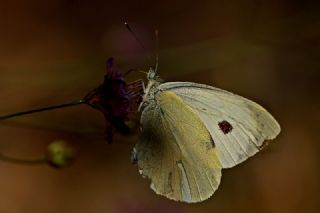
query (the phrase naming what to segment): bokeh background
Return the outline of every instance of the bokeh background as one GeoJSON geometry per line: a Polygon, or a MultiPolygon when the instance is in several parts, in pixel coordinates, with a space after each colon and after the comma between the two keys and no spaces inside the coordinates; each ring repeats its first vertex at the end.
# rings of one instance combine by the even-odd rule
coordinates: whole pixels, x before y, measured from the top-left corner
{"type": "MultiPolygon", "coordinates": [[[[320,202],[319,108],[320,30],[320,5],[318,1],[278,0],[204,1],[176,0],[137,1],[33,0],[0,0],[0,114],[75,100],[80,98],[101,82],[105,71],[105,60],[112,55],[119,69],[124,72],[131,68],[147,69],[154,64],[154,56],[156,52],[154,30],[159,29],[160,40],[158,53],[160,58],[159,73],[167,81],[191,81],[213,85],[236,93],[256,101],[266,107],[277,119],[282,127],[281,135],[264,150],[241,165],[223,172],[222,182],[217,192],[209,199],[201,203],[189,205],[171,201],[156,195],[149,187],[149,181],[139,176],[136,166],[130,164],[130,151],[139,138],[137,134],[125,137],[116,134],[113,144],[109,145],[103,140],[104,120],[100,113],[84,105],[26,116],[0,123],[0,152],[12,156],[26,158],[41,156],[49,143],[58,139],[68,140],[77,150],[77,158],[74,164],[68,168],[58,170],[45,165],[22,165],[0,161],[0,213],[103,212],[260,212],[265,213],[320,212],[320,202]],[[128,21],[144,45],[143,50],[123,25],[123,21],[128,21]]],[[[128,81],[145,77],[141,74],[133,73],[128,77],[128,81]]]]}

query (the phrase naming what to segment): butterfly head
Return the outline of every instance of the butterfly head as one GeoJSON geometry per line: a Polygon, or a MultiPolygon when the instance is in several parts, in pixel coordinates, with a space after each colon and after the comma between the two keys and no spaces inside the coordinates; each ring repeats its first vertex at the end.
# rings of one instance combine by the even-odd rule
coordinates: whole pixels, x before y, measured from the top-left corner
{"type": "Polygon", "coordinates": [[[147,74],[147,78],[149,81],[152,80],[157,80],[158,78],[157,72],[156,69],[155,69],[152,67],[151,67],[148,72],[147,74]]]}

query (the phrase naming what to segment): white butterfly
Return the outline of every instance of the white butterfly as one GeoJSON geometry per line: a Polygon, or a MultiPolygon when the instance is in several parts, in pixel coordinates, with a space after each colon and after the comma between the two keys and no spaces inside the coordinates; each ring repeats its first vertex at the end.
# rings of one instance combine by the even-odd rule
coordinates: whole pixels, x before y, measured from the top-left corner
{"type": "Polygon", "coordinates": [[[256,103],[240,96],[211,86],[188,82],[175,82],[161,83],[157,80],[156,71],[151,69],[148,74],[149,81],[140,106],[141,112],[142,138],[136,145],[134,150],[135,158],[141,174],[151,179],[151,188],[158,194],[165,196],[170,199],[191,203],[205,200],[211,196],[219,186],[222,169],[232,167],[242,162],[259,151],[264,145],[265,140],[273,139],[280,133],[280,127],[276,120],[262,107],[256,103]]]}

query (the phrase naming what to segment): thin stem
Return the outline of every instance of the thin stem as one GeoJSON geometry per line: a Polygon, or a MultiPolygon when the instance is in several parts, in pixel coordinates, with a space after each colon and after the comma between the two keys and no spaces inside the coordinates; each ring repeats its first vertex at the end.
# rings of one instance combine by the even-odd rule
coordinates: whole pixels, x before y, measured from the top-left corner
{"type": "Polygon", "coordinates": [[[80,100],[63,104],[51,106],[40,108],[24,111],[19,112],[6,115],[2,116],[0,116],[0,121],[19,116],[29,114],[45,111],[61,108],[67,107],[74,106],[86,103],[86,100],[82,99],[80,100]]]}
{"type": "Polygon", "coordinates": [[[42,157],[44,158],[32,159],[23,159],[11,157],[4,155],[1,153],[0,154],[0,160],[6,162],[18,164],[34,165],[46,163],[47,162],[46,158],[42,157]]]}
{"type": "Polygon", "coordinates": [[[73,134],[82,134],[80,135],[86,134],[99,137],[98,135],[100,134],[102,130],[98,128],[90,127],[73,127],[59,124],[51,123],[53,122],[48,123],[44,123],[40,121],[32,120],[32,121],[12,120],[7,120],[2,122],[7,126],[19,127],[30,128],[40,129],[50,131],[56,131],[73,134]]]}

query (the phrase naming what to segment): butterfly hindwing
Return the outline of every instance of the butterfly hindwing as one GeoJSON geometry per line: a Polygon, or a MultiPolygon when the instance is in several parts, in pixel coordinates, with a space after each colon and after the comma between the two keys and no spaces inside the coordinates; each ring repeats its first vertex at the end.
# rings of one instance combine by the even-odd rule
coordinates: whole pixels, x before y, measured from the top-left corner
{"type": "Polygon", "coordinates": [[[264,140],[269,140],[274,138],[280,133],[280,127],[276,120],[262,107],[254,102],[242,97],[220,89],[205,85],[188,82],[170,82],[159,85],[159,89],[173,92],[181,98],[188,105],[193,109],[203,122],[210,133],[216,145],[217,152],[223,168],[230,168],[242,162],[259,151],[264,144],[264,140]]]}
{"type": "Polygon", "coordinates": [[[206,199],[212,195],[219,185],[221,176],[221,166],[214,143],[210,134],[198,115],[178,96],[175,93],[168,91],[158,93],[155,97],[155,102],[146,106],[142,113],[141,119],[142,127],[142,138],[136,146],[137,158],[137,162],[142,175],[146,176],[151,179],[151,187],[156,193],[177,201],[192,202],[198,202],[206,199]]]}

